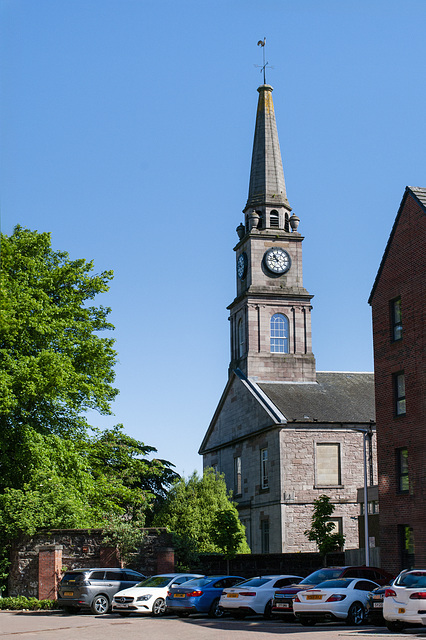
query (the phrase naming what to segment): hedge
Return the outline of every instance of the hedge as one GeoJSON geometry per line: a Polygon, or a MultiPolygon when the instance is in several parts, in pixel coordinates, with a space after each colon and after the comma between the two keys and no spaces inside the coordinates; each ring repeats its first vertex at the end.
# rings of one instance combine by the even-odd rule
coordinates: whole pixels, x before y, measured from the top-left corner
{"type": "Polygon", "coordinates": [[[45,610],[58,608],[55,600],[39,600],[34,597],[28,598],[24,596],[19,596],[15,597],[8,597],[0,598],[0,610],[45,610]]]}

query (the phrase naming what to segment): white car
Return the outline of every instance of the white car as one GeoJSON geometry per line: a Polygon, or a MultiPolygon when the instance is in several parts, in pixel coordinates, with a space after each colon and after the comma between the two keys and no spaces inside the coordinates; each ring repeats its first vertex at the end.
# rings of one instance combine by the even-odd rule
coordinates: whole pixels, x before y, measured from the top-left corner
{"type": "Polygon", "coordinates": [[[219,603],[220,608],[226,612],[230,613],[232,617],[239,619],[243,618],[247,615],[259,614],[268,619],[271,615],[271,609],[273,596],[276,589],[292,584],[299,583],[302,577],[293,575],[267,575],[252,578],[240,583],[238,586],[224,589],[221,597],[219,603]]]}
{"type": "Polygon", "coordinates": [[[312,626],[318,621],[328,621],[344,620],[347,624],[359,625],[364,622],[366,614],[366,607],[369,593],[380,585],[367,579],[338,578],[324,581],[312,588],[298,592],[293,601],[293,610],[296,617],[304,626],[312,626]]]}
{"type": "Polygon", "coordinates": [[[189,580],[203,576],[199,574],[175,573],[163,574],[150,577],[134,586],[116,593],[112,601],[112,611],[126,617],[132,613],[149,613],[156,617],[164,614],[166,610],[166,598],[168,589],[172,587],[178,586],[189,580]]]}
{"type": "Polygon", "coordinates": [[[383,614],[387,627],[390,631],[397,632],[402,631],[407,624],[420,624],[426,627],[426,569],[415,569],[401,572],[390,587],[385,590],[383,606],[383,614]]]}

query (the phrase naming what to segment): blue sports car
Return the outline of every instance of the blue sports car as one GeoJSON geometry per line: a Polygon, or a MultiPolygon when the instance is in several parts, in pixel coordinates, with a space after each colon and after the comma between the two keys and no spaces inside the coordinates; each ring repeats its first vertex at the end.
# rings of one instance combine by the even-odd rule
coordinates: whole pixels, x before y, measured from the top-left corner
{"type": "Polygon", "coordinates": [[[207,576],[200,578],[192,579],[181,586],[169,590],[166,599],[167,611],[175,614],[181,617],[186,617],[193,613],[207,613],[209,617],[220,617],[225,613],[219,607],[219,600],[223,589],[231,587],[243,581],[244,578],[237,576],[207,576]]]}

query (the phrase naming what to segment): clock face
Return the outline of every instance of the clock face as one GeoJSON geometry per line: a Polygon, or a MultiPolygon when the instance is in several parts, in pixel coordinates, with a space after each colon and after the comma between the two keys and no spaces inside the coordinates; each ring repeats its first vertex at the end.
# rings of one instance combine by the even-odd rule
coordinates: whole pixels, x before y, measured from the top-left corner
{"type": "Polygon", "coordinates": [[[238,277],[242,280],[245,278],[247,270],[247,256],[245,252],[239,255],[237,262],[237,273],[238,277]]]}
{"type": "Polygon", "coordinates": [[[279,274],[280,275],[286,273],[290,268],[291,264],[291,260],[289,255],[284,249],[280,248],[271,248],[265,253],[264,258],[264,263],[268,270],[275,274],[279,274]]]}

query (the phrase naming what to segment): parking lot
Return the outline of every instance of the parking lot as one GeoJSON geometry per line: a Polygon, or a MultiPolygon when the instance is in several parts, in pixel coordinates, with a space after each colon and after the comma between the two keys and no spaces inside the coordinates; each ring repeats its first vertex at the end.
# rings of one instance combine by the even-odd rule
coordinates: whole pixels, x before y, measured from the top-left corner
{"type": "Polygon", "coordinates": [[[255,617],[240,621],[229,618],[214,620],[201,616],[195,616],[185,619],[168,616],[155,619],[149,616],[135,616],[124,619],[114,614],[99,616],[87,614],[70,615],[59,612],[4,612],[0,613],[0,640],[16,640],[20,638],[27,640],[82,640],[134,640],[144,638],[151,640],[193,640],[197,639],[218,640],[266,640],[277,634],[285,635],[286,640],[336,640],[340,638],[359,638],[364,640],[382,638],[420,638],[426,640],[426,628],[413,629],[399,633],[390,633],[383,627],[351,627],[333,624],[318,624],[314,627],[306,628],[296,623],[285,623],[273,620],[265,620],[255,617]]]}

